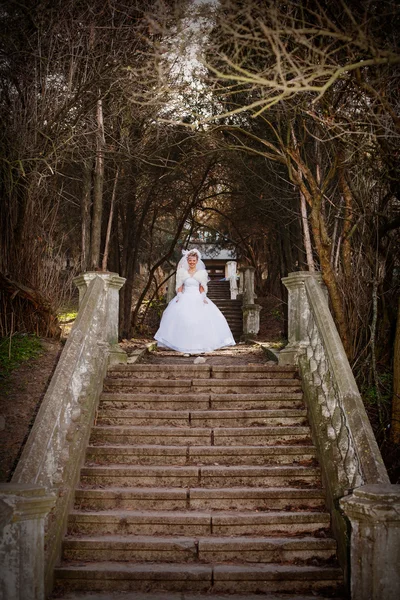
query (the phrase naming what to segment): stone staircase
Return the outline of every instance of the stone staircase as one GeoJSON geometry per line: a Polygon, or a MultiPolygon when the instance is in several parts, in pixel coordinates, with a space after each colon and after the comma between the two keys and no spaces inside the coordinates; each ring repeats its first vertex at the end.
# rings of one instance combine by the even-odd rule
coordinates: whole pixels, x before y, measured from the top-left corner
{"type": "Polygon", "coordinates": [[[254,594],[288,594],[287,598],[302,598],[305,594],[319,597],[334,596],[341,591],[342,575],[336,563],[336,544],[330,533],[330,517],[324,508],[324,496],[299,381],[292,367],[270,366],[167,364],[140,364],[113,367],[108,373],[87,454],[63,546],[63,561],[55,571],[56,589],[66,592],[103,591],[111,598],[119,592],[142,592],[141,598],[154,598],[153,593],[167,592],[166,598],[175,597],[174,593],[204,593],[211,600],[222,594],[241,594],[240,598],[248,598],[254,594]]]}
{"type": "Polygon", "coordinates": [[[229,281],[210,280],[208,284],[208,296],[218,307],[224,315],[236,341],[240,340],[243,333],[243,323],[242,304],[241,300],[231,300],[230,293],[230,285],[229,281]]]}

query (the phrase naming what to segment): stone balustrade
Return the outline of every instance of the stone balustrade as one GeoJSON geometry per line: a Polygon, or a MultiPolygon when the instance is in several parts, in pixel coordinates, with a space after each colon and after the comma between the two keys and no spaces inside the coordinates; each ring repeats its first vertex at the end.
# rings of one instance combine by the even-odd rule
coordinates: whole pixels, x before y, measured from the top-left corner
{"type": "Polygon", "coordinates": [[[332,516],[332,528],[338,544],[338,555],[352,592],[352,600],[393,600],[400,597],[399,571],[400,555],[399,517],[400,513],[400,487],[391,485],[350,366],[328,305],[327,296],[319,274],[304,272],[295,272],[282,280],[289,292],[288,301],[289,322],[288,345],[280,353],[279,364],[297,365],[303,382],[303,390],[314,441],[316,446],[327,496],[327,504],[332,516]],[[378,571],[385,563],[388,572],[392,573],[397,570],[397,577],[387,577],[378,571]],[[382,533],[385,529],[387,542],[383,543],[382,533]],[[375,567],[373,558],[379,556],[375,567]]]}
{"type": "Polygon", "coordinates": [[[4,597],[8,600],[42,600],[51,589],[54,567],[60,557],[62,541],[84,458],[104,378],[108,365],[126,361],[127,357],[118,345],[118,327],[119,291],[125,280],[114,273],[86,273],[76,278],[75,282],[79,289],[80,305],[78,314],[42,403],[10,484],[3,484],[0,489],[0,523],[2,531],[2,540],[0,544],[0,591],[6,590],[4,597]],[[43,541],[45,531],[45,551],[43,541]]]}

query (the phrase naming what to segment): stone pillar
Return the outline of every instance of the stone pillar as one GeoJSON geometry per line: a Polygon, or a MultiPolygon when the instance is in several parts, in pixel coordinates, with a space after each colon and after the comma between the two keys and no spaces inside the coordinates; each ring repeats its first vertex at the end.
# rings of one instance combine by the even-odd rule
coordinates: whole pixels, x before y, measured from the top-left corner
{"type": "Polygon", "coordinates": [[[279,364],[284,365],[297,365],[299,350],[307,343],[307,333],[306,328],[309,320],[310,308],[304,284],[307,277],[314,277],[318,282],[322,281],[321,274],[305,271],[290,273],[287,277],[282,279],[282,281],[288,291],[288,344],[279,354],[279,364]]]}
{"type": "Polygon", "coordinates": [[[81,303],[91,280],[96,277],[100,277],[105,282],[106,290],[105,325],[104,336],[103,340],[109,344],[109,365],[118,364],[127,362],[127,355],[118,344],[119,306],[119,291],[125,282],[125,278],[120,277],[117,273],[105,272],[88,272],[75,277],[74,282],[79,290],[79,305],[81,303]]]}
{"type": "Polygon", "coordinates": [[[238,269],[239,273],[239,286],[237,298],[243,299],[244,279],[244,269],[245,268],[241,267],[238,269]]]}
{"type": "Polygon", "coordinates": [[[54,495],[49,495],[44,487],[25,484],[8,484],[0,484],[0,590],[5,600],[44,600],[45,596],[44,583],[45,562],[44,557],[44,523],[47,515],[54,505],[56,499],[54,495]]]}
{"type": "Polygon", "coordinates": [[[242,267],[243,273],[243,305],[249,305],[254,304],[255,297],[254,286],[254,279],[255,267],[242,267]]]}
{"type": "Polygon", "coordinates": [[[351,600],[397,600],[400,596],[400,485],[380,484],[368,485],[355,489],[353,494],[342,499],[340,504],[351,524],[350,558],[351,562],[351,600]]]}
{"type": "Polygon", "coordinates": [[[169,272],[170,277],[167,282],[167,291],[166,300],[168,304],[173,298],[176,294],[176,289],[175,291],[176,283],[176,273],[175,269],[174,269],[169,272]]]}
{"type": "Polygon", "coordinates": [[[225,278],[229,280],[230,284],[230,291],[231,299],[236,299],[238,294],[237,281],[237,265],[236,261],[227,261],[225,268],[225,278]]]}
{"type": "Polygon", "coordinates": [[[242,307],[243,315],[243,332],[242,339],[246,340],[247,339],[252,338],[258,334],[260,325],[260,319],[259,315],[262,307],[259,305],[254,303],[255,298],[254,283],[254,278],[255,268],[247,266],[240,268],[240,272],[243,283],[243,294],[242,299],[243,303],[242,307]]]}
{"type": "Polygon", "coordinates": [[[259,304],[243,304],[242,310],[243,312],[243,332],[242,339],[244,340],[252,338],[258,334],[260,326],[260,312],[262,308],[259,304]]]}

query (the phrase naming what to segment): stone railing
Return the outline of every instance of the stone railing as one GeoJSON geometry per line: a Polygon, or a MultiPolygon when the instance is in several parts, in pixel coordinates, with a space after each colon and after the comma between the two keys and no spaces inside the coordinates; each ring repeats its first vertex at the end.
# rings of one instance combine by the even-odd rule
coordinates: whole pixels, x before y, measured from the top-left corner
{"type": "Polygon", "coordinates": [[[398,567],[400,558],[400,486],[390,486],[387,473],[350,366],[330,311],[326,294],[319,275],[306,272],[295,272],[282,280],[288,290],[289,326],[289,343],[280,353],[279,360],[280,364],[298,365],[302,381],[307,410],[321,468],[328,506],[332,516],[332,528],[338,544],[338,555],[351,590],[353,600],[378,599],[393,600],[400,597],[400,571],[398,567]],[[390,579],[383,574],[384,564],[391,575],[390,579]],[[391,530],[384,539],[381,534],[385,531],[391,530]],[[375,559],[379,554],[380,560],[375,559]]]}
{"type": "Polygon", "coordinates": [[[79,289],[80,303],[78,315],[59,360],[10,484],[0,485],[0,525],[3,533],[0,542],[0,589],[7,600],[42,600],[51,589],[54,566],[60,558],[61,546],[85,454],[107,367],[110,363],[126,362],[126,355],[118,345],[118,321],[119,291],[125,280],[114,273],[87,273],[74,280],[79,289]]]}
{"type": "Polygon", "coordinates": [[[258,334],[260,327],[260,313],[262,309],[260,305],[255,303],[256,298],[255,293],[254,279],[255,267],[241,267],[239,270],[240,276],[239,291],[239,295],[242,300],[243,324],[243,338],[246,339],[252,338],[258,334]]]}

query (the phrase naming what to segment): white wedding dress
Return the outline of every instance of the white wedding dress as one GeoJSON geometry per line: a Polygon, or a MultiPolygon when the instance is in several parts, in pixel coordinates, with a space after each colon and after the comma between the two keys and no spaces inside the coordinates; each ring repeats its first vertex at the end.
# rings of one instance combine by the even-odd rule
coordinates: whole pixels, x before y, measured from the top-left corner
{"type": "Polygon", "coordinates": [[[163,314],[159,329],[154,336],[160,347],[167,347],[180,352],[189,353],[200,353],[209,352],[222,347],[236,345],[225,317],[218,308],[210,299],[206,298],[207,303],[205,303],[199,291],[199,281],[189,276],[184,282],[183,292],[179,297],[175,296],[168,305],[163,314]]]}

